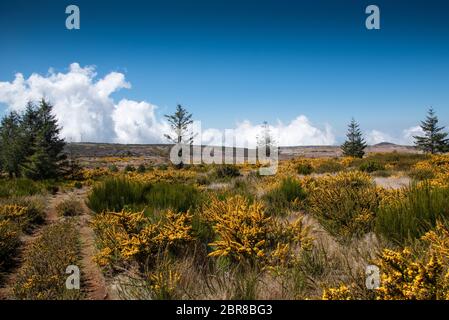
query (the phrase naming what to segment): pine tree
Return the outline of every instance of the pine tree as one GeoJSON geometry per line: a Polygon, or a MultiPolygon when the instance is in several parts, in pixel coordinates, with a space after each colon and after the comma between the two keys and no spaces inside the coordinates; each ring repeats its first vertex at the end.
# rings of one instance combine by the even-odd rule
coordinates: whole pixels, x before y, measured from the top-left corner
{"type": "Polygon", "coordinates": [[[176,111],[173,115],[165,115],[172,129],[175,133],[174,137],[165,133],[165,137],[171,142],[176,144],[179,143],[184,143],[189,144],[193,143],[194,136],[188,135],[188,131],[189,127],[193,122],[192,117],[193,115],[186,110],[185,108],[178,104],[176,111]]]}
{"type": "Polygon", "coordinates": [[[353,118],[351,122],[348,127],[347,139],[341,147],[344,156],[348,156],[352,157],[361,158],[363,157],[365,153],[364,151],[367,146],[363,138],[362,133],[357,123],[353,118]]]}
{"type": "Polygon", "coordinates": [[[21,135],[20,124],[21,119],[19,114],[15,112],[12,112],[3,118],[0,125],[0,161],[2,169],[4,172],[8,173],[9,177],[20,177],[20,165],[24,159],[24,151],[25,149],[23,143],[24,139],[21,135]]]}
{"type": "Polygon", "coordinates": [[[34,139],[30,148],[30,153],[22,167],[25,176],[34,179],[43,179],[56,178],[60,173],[60,162],[65,159],[65,155],[62,153],[65,145],[64,140],[59,138],[60,129],[58,125],[55,117],[52,113],[52,107],[49,103],[42,99],[34,115],[36,117],[32,122],[33,130],[36,130],[33,135],[34,139]]]}
{"type": "Polygon", "coordinates": [[[421,127],[424,133],[424,136],[414,136],[415,144],[417,148],[425,152],[433,154],[441,152],[446,152],[449,148],[449,139],[447,139],[448,133],[443,132],[445,126],[438,126],[439,121],[432,107],[428,110],[428,114],[426,120],[421,122],[421,127]]]}
{"type": "MultiPolygon", "coordinates": [[[[171,142],[175,144],[186,144],[190,145],[189,148],[192,148],[194,136],[191,132],[189,135],[189,128],[193,123],[192,116],[194,116],[185,109],[185,108],[178,104],[176,111],[173,115],[165,115],[169,123],[172,130],[174,131],[175,135],[173,136],[166,134],[165,133],[165,137],[171,142]]],[[[180,170],[184,165],[182,160],[177,166],[180,170]]],[[[182,148],[178,153],[179,157],[182,157],[182,148]]],[[[192,154],[192,152],[189,153],[192,154]]]]}
{"type": "Polygon", "coordinates": [[[257,137],[257,147],[259,148],[263,148],[265,151],[265,155],[266,157],[270,157],[271,149],[276,147],[276,142],[272,135],[271,130],[269,126],[267,121],[264,121],[262,127],[262,133],[261,135],[257,137]]]}

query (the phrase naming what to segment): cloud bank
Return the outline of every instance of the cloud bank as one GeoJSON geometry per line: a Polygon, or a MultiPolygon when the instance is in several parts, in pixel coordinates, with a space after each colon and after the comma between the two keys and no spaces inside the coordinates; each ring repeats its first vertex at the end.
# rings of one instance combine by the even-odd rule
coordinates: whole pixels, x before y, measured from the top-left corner
{"type": "MultiPolygon", "coordinates": [[[[54,105],[54,112],[62,128],[61,135],[69,141],[132,143],[162,143],[167,142],[163,136],[170,131],[168,123],[162,118],[158,119],[155,112],[158,107],[146,101],[137,101],[126,99],[115,101],[111,95],[122,89],[131,89],[131,84],[125,80],[125,74],[117,72],[111,72],[102,78],[98,78],[94,67],[90,66],[81,67],[78,63],[72,63],[67,72],[56,72],[51,68],[46,76],[35,73],[26,78],[21,73],[17,73],[13,81],[0,82],[0,103],[6,104],[9,110],[23,111],[29,101],[37,102],[43,97],[54,105]]],[[[286,124],[280,122],[270,127],[273,135],[279,145],[291,146],[298,145],[330,145],[335,143],[335,138],[329,125],[322,130],[314,126],[305,115],[301,115],[286,124]]],[[[237,145],[242,145],[255,146],[262,127],[247,120],[236,124],[234,129],[237,139],[237,145]]],[[[222,144],[223,131],[211,127],[202,131],[203,143],[222,144]]]]}
{"type": "Polygon", "coordinates": [[[133,101],[124,99],[117,102],[110,95],[123,88],[130,89],[132,85],[126,81],[123,73],[112,72],[100,79],[96,80],[97,75],[94,68],[90,66],[82,67],[76,63],[72,63],[67,73],[56,73],[52,70],[45,76],[33,73],[27,80],[21,73],[16,74],[13,82],[0,82],[0,102],[4,103],[12,110],[20,111],[24,109],[28,101],[38,101],[43,97],[51,102],[54,106],[54,112],[62,129],[61,135],[70,141],[112,142],[129,143],[162,142],[160,133],[166,130],[166,125],[156,119],[154,114],[156,107],[150,103],[133,101]]]}

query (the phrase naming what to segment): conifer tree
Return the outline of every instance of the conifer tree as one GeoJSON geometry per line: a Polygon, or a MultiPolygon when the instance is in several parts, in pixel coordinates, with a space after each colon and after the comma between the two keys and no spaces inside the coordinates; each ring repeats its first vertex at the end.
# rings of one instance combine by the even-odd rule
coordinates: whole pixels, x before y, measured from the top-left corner
{"type": "MultiPolygon", "coordinates": [[[[192,154],[192,148],[194,137],[193,133],[189,133],[189,128],[193,123],[192,117],[193,115],[186,110],[183,106],[178,104],[177,108],[175,113],[171,115],[165,115],[169,123],[171,128],[174,132],[174,135],[165,134],[164,136],[172,143],[177,144],[184,144],[189,145],[190,150],[190,154],[192,154]]],[[[182,168],[185,164],[181,161],[177,166],[178,169],[182,168]]],[[[181,148],[178,152],[179,157],[183,157],[181,148]]]]}
{"type": "Polygon", "coordinates": [[[2,170],[8,174],[10,178],[20,176],[20,164],[22,163],[24,156],[23,140],[21,135],[20,126],[20,115],[15,112],[11,112],[2,119],[0,126],[0,161],[2,170]]]}
{"type": "Polygon", "coordinates": [[[33,134],[34,140],[31,145],[29,154],[22,166],[22,170],[27,177],[34,179],[41,179],[56,178],[60,173],[60,162],[65,159],[65,155],[62,153],[65,145],[64,140],[59,138],[60,128],[55,117],[52,113],[52,106],[46,100],[42,99],[39,106],[36,110],[35,117],[33,121],[33,130],[36,130],[33,134]]]}
{"type": "Polygon", "coordinates": [[[266,157],[270,157],[271,149],[276,147],[276,143],[275,139],[274,139],[267,121],[264,121],[262,127],[262,131],[261,135],[257,137],[257,147],[265,150],[265,155],[266,157]]]}
{"type": "Polygon", "coordinates": [[[171,142],[176,144],[179,143],[192,144],[194,137],[188,134],[189,127],[193,122],[192,118],[192,114],[187,111],[183,106],[178,104],[176,111],[173,115],[165,115],[169,123],[172,130],[174,131],[175,135],[171,135],[165,134],[165,137],[171,142]]]}
{"type": "Polygon", "coordinates": [[[441,152],[446,152],[449,148],[449,144],[448,133],[444,132],[444,126],[438,126],[439,121],[432,107],[428,110],[428,114],[425,121],[422,121],[420,126],[424,132],[424,136],[414,136],[415,144],[417,148],[425,152],[433,154],[441,152]]]}
{"type": "Polygon", "coordinates": [[[341,147],[344,156],[348,156],[352,157],[361,158],[363,157],[365,153],[364,151],[367,145],[363,138],[362,133],[357,123],[353,117],[351,122],[348,127],[347,139],[341,147]]]}

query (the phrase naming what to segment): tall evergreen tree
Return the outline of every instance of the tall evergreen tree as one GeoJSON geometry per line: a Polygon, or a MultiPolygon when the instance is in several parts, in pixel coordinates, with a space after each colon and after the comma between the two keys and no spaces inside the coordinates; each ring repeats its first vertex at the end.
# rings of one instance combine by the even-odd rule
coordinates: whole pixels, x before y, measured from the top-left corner
{"type": "Polygon", "coordinates": [[[341,147],[344,156],[348,156],[352,157],[361,158],[363,157],[365,153],[364,151],[367,145],[363,138],[362,133],[357,122],[356,122],[354,117],[348,127],[347,139],[341,147]]]}
{"type": "Polygon", "coordinates": [[[439,121],[432,107],[428,110],[428,114],[425,121],[422,121],[420,126],[424,132],[424,136],[414,136],[415,144],[417,148],[425,152],[433,154],[441,152],[446,152],[449,148],[449,144],[448,133],[443,132],[445,126],[438,126],[439,121]]]}
{"type": "Polygon", "coordinates": [[[264,121],[262,125],[262,131],[261,135],[257,137],[257,147],[265,150],[265,154],[266,158],[271,156],[270,151],[271,153],[271,149],[276,147],[276,142],[272,135],[271,130],[267,121],[264,121]]]}
{"type": "Polygon", "coordinates": [[[22,170],[27,177],[34,179],[41,179],[56,178],[59,174],[60,162],[66,158],[63,152],[65,144],[64,140],[59,138],[60,128],[55,117],[52,113],[52,106],[46,100],[42,99],[34,115],[35,116],[33,130],[37,130],[33,133],[34,139],[30,148],[29,156],[27,157],[25,162],[22,166],[22,170]]]}
{"type": "Polygon", "coordinates": [[[12,112],[3,118],[0,125],[0,159],[2,170],[7,173],[11,177],[20,177],[20,165],[24,158],[24,149],[23,143],[24,139],[22,137],[20,128],[21,122],[20,116],[17,112],[12,112]]]}
{"type": "Polygon", "coordinates": [[[165,137],[171,142],[176,144],[179,143],[184,143],[189,144],[193,143],[194,136],[188,134],[188,128],[193,122],[192,117],[193,115],[186,110],[183,106],[178,104],[176,111],[173,115],[165,115],[169,123],[172,130],[174,131],[175,135],[171,135],[165,134],[165,137]]]}

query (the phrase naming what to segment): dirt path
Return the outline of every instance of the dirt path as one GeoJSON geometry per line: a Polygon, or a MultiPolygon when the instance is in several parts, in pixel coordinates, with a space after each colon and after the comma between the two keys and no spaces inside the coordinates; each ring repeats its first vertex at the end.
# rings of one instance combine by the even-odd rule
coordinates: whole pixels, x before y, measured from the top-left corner
{"type": "Polygon", "coordinates": [[[74,198],[81,203],[83,210],[82,215],[78,217],[77,225],[79,228],[81,247],[81,264],[80,268],[85,287],[86,299],[93,300],[101,300],[109,298],[106,284],[101,270],[93,260],[95,253],[94,233],[90,225],[90,209],[86,206],[85,201],[88,192],[87,188],[66,192],[59,192],[54,195],[49,196],[46,201],[46,213],[45,222],[34,230],[31,234],[22,236],[21,241],[21,246],[15,260],[15,265],[4,278],[3,286],[0,289],[0,300],[13,298],[13,287],[26,253],[33,241],[41,235],[44,226],[52,224],[64,218],[59,217],[56,208],[59,203],[67,199],[74,198]]]}
{"type": "Polygon", "coordinates": [[[376,184],[384,188],[389,189],[400,189],[406,187],[410,185],[411,179],[408,177],[404,176],[402,177],[375,177],[374,180],[376,184]]]}
{"type": "Polygon", "coordinates": [[[91,216],[91,212],[85,203],[85,201],[87,194],[87,189],[81,189],[76,195],[83,207],[83,215],[81,215],[79,220],[80,226],[81,252],[81,260],[82,268],[81,270],[85,279],[85,285],[87,285],[87,298],[91,300],[102,300],[110,298],[108,292],[105,279],[98,265],[94,262],[95,250],[95,237],[94,232],[90,226],[91,216]]]}

